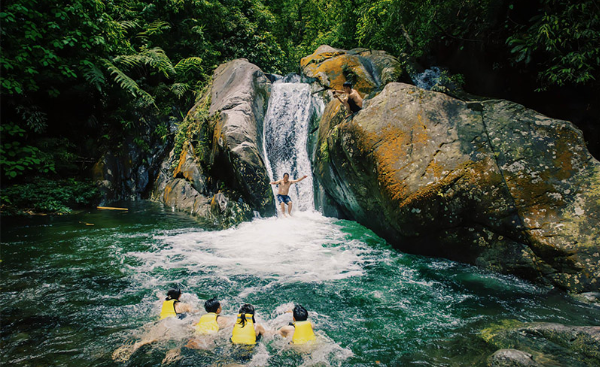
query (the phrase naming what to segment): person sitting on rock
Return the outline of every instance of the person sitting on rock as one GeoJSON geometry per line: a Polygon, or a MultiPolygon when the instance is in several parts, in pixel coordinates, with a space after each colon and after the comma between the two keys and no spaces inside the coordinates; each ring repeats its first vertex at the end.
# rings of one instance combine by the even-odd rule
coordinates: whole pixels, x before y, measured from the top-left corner
{"type": "Polygon", "coordinates": [[[305,344],[316,340],[316,338],[312,324],[308,319],[308,311],[301,305],[295,305],[293,311],[293,320],[294,322],[278,330],[278,334],[285,338],[291,337],[291,343],[297,345],[305,344]]]}
{"type": "Polygon", "coordinates": [[[346,110],[350,112],[345,118],[352,116],[361,110],[363,105],[363,100],[359,93],[354,89],[352,87],[352,82],[346,81],[343,85],[343,90],[334,90],[332,95],[336,98],[345,106],[346,110]],[[340,98],[340,94],[345,94],[348,96],[345,98],[340,98]]]}
{"type": "Polygon", "coordinates": [[[277,199],[281,206],[281,209],[283,216],[286,216],[285,209],[285,204],[289,205],[288,206],[288,213],[291,217],[292,203],[291,199],[288,195],[289,191],[291,185],[300,181],[301,181],[307,177],[307,175],[295,180],[289,180],[289,173],[284,173],[282,180],[275,181],[269,183],[272,185],[279,185],[277,199]]]}

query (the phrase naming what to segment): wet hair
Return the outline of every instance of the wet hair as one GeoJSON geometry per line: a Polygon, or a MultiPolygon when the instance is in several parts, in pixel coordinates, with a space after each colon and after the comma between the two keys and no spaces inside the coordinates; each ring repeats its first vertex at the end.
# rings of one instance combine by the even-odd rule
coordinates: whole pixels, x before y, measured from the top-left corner
{"type": "Polygon", "coordinates": [[[207,312],[217,313],[215,312],[220,308],[220,304],[219,300],[215,297],[213,298],[208,300],[204,303],[204,307],[207,312]]]}
{"type": "Polygon", "coordinates": [[[167,293],[166,301],[171,300],[173,299],[178,300],[181,295],[182,292],[181,291],[178,287],[177,289],[170,289],[167,293]]]}
{"type": "Polygon", "coordinates": [[[287,172],[283,174],[283,178],[284,177],[287,175],[289,178],[289,174],[287,172]]]}
{"type": "Polygon", "coordinates": [[[308,313],[306,309],[301,305],[295,305],[294,309],[293,310],[293,316],[296,321],[306,321],[308,317],[308,313]]]}
{"type": "Polygon", "coordinates": [[[343,83],[343,87],[348,87],[352,88],[352,83],[349,81],[347,81],[343,83]]]}
{"type": "Polygon", "coordinates": [[[239,312],[240,316],[240,320],[239,324],[241,324],[243,328],[244,327],[245,327],[247,321],[246,320],[246,314],[251,314],[252,316],[252,322],[256,324],[254,316],[255,311],[254,307],[250,304],[245,304],[240,308],[239,312]]]}

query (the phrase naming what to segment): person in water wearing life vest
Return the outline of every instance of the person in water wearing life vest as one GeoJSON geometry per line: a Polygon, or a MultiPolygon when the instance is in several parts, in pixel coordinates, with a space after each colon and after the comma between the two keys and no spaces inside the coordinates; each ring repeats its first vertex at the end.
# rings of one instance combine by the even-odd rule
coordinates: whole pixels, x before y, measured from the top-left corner
{"type": "Polygon", "coordinates": [[[208,343],[212,341],[201,337],[206,336],[210,336],[216,334],[221,329],[226,328],[230,321],[229,319],[220,315],[222,311],[220,303],[216,297],[206,301],[204,305],[207,314],[203,315],[195,326],[195,333],[197,337],[189,341],[186,347],[194,349],[208,349],[209,345],[208,343]]]}
{"type": "Polygon", "coordinates": [[[278,185],[278,190],[277,199],[281,206],[282,215],[286,216],[285,209],[285,205],[288,204],[288,213],[291,217],[292,206],[292,202],[290,197],[288,196],[290,187],[293,184],[301,181],[307,177],[307,175],[295,180],[289,180],[289,173],[284,173],[282,180],[275,181],[270,183],[272,185],[278,185]]]}
{"type": "Polygon", "coordinates": [[[244,304],[240,309],[232,332],[231,343],[239,345],[255,345],[265,333],[265,329],[255,321],[255,310],[253,306],[249,304],[244,304]]]}
{"type": "Polygon", "coordinates": [[[316,340],[316,338],[312,324],[308,319],[308,312],[302,305],[295,305],[293,312],[293,322],[288,325],[281,328],[278,332],[284,338],[291,336],[292,340],[291,343],[296,345],[305,344],[316,340]]]}
{"type": "Polygon", "coordinates": [[[343,90],[334,90],[332,95],[336,98],[345,106],[346,110],[350,112],[345,118],[352,116],[361,110],[363,105],[363,99],[360,95],[356,90],[352,88],[352,82],[346,81],[343,85],[343,90]],[[341,98],[340,95],[345,94],[348,96],[345,98],[341,98]]]}
{"type": "Polygon", "coordinates": [[[188,304],[180,302],[179,299],[182,294],[181,290],[179,289],[171,289],[167,292],[167,296],[164,302],[163,300],[160,316],[160,320],[171,317],[176,317],[181,319],[185,317],[187,313],[191,313],[196,311],[188,304]]]}
{"type": "MultiPolygon", "coordinates": [[[[125,345],[120,347],[114,351],[112,357],[114,361],[125,362],[142,346],[154,343],[160,340],[167,340],[171,338],[172,330],[177,330],[177,327],[174,328],[168,323],[163,322],[164,319],[175,318],[181,319],[185,317],[187,313],[194,313],[198,311],[193,309],[190,305],[179,301],[182,293],[178,287],[177,289],[170,289],[167,293],[167,297],[162,303],[160,315],[160,321],[152,326],[147,333],[142,336],[141,340],[131,345],[125,345]]],[[[164,360],[169,359],[170,350],[164,360]]]]}

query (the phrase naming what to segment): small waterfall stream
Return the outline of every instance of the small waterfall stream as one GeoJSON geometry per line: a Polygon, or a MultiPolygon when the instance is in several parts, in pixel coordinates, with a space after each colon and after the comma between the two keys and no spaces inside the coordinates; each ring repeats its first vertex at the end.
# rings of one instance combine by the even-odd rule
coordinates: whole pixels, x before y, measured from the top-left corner
{"type": "MultiPolygon", "coordinates": [[[[268,172],[271,180],[275,181],[283,178],[284,173],[289,173],[292,180],[307,175],[306,179],[299,183],[291,186],[289,194],[296,208],[302,211],[314,210],[313,180],[310,160],[307,149],[308,132],[311,119],[316,110],[313,106],[313,97],[311,93],[309,84],[299,82],[299,77],[285,78],[277,81],[273,84],[263,130],[264,154],[268,172]]],[[[275,196],[277,193],[277,189],[274,185],[273,190],[275,196]]]]}

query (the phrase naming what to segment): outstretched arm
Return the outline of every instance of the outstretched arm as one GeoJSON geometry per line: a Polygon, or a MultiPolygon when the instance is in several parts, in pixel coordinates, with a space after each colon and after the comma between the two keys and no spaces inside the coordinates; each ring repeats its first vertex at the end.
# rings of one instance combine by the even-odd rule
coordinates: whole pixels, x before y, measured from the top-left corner
{"type": "Polygon", "coordinates": [[[295,330],[295,328],[293,326],[289,325],[287,325],[278,330],[278,332],[277,333],[281,335],[281,336],[285,338],[291,335],[293,335],[293,333],[295,330]]]}
{"type": "Polygon", "coordinates": [[[303,179],[307,178],[307,175],[304,175],[304,176],[300,178],[295,180],[291,180],[290,182],[292,183],[296,183],[303,180],[303,179]]]}
{"type": "Polygon", "coordinates": [[[270,182],[271,185],[277,185],[281,183],[281,180],[276,181],[270,182]]]}

